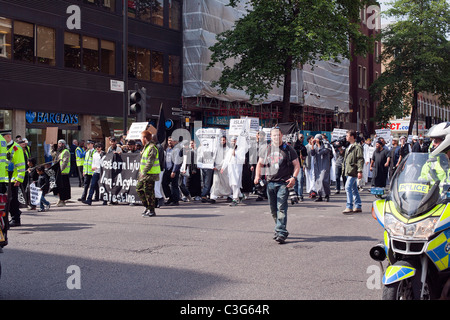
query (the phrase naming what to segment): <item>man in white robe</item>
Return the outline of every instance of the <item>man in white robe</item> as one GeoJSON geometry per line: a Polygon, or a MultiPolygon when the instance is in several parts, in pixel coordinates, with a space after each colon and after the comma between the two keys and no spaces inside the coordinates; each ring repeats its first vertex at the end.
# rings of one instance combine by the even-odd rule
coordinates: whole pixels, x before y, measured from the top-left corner
{"type": "Polygon", "coordinates": [[[229,180],[227,168],[224,169],[223,174],[220,172],[226,155],[229,148],[227,146],[227,140],[225,136],[223,136],[220,141],[220,144],[217,150],[214,161],[214,169],[213,184],[211,188],[210,195],[209,203],[215,203],[218,197],[227,197],[229,202],[233,201],[231,197],[232,191],[229,182],[229,180]]]}
{"type": "Polygon", "coordinates": [[[243,165],[245,161],[246,147],[246,142],[244,137],[240,138],[237,144],[237,138],[233,137],[231,140],[230,148],[228,148],[220,173],[225,174],[226,169],[228,173],[228,178],[232,193],[233,199],[229,206],[234,206],[238,204],[242,195],[241,191],[242,183],[242,175],[243,165]]]}

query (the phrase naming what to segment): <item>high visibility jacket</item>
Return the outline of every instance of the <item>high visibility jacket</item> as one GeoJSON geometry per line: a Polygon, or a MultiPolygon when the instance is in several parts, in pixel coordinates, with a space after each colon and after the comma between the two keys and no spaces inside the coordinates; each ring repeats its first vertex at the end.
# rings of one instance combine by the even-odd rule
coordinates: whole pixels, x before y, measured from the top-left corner
{"type": "Polygon", "coordinates": [[[25,163],[24,152],[21,146],[19,145],[15,142],[14,141],[7,151],[7,157],[14,165],[14,169],[11,182],[13,183],[18,182],[23,183],[25,175],[26,168],[25,163]]]}
{"type": "Polygon", "coordinates": [[[85,154],[84,150],[80,147],[77,147],[75,151],[76,160],[76,164],[78,168],[79,167],[84,165],[84,158],[85,154]]]}
{"type": "Polygon", "coordinates": [[[142,155],[140,165],[140,172],[143,173],[149,161],[149,154],[151,149],[154,148],[156,151],[156,155],[155,160],[152,167],[151,168],[146,174],[159,174],[161,171],[159,161],[159,154],[158,150],[155,145],[148,144],[145,148],[142,155]]]}
{"type": "Polygon", "coordinates": [[[95,151],[95,149],[91,149],[91,150],[86,151],[85,156],[83,167],[83,173],[86,175],[93,175],[92,164],[93,159],[93,155],[95,151]]]}
{"type": "Polygon", "coordinates": [[[7,143],[5,139],[4,139],[2,135],[0,135],[0,183],[4,182],[8,182],[8,173],[7,168],[8,164],[7,157],[7,143]]]}
{"type": "Polygon", "coordinates": [[[65,149],[60,153],[59,157],[60,163],[61,173],[64,174],[69,174],[70,172],[70,153],[69,149],[65,149]],[[62,166],[63,162],[63,157],[65,153],[68,153],[69,160],[66,167],[63,170],[62,166]]]}

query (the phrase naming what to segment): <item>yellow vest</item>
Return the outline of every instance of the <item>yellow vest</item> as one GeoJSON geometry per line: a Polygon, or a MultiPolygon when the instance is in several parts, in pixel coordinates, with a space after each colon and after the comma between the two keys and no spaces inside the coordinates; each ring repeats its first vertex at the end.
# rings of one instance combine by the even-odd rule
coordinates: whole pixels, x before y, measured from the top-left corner
{"type": "Polygon", "coordinates": [[[79,157],[77,151],[80,150],[81,152],[85,152],[84,151],[81,147],[77,147],[75,151],[76,161],[77,168],[78,167],[83,166],[84,164],[84,156],[83,158],[79,157]]]}
{"type": "Polygon", "coordinates": [[[8,154],[7,156],[14,165],[14,169],[11,181],[13,183],[18,182],[23,183],[25,175],[26,168],[25,163],[24,152],[20,145],[19,145],[15,142],[13,142],[13,143],[6,153],[8,154]]]}
{"type": "Polygon", "coordinates": [[[141,158],[140,167],[140,172],[143,173],[146,166],[148,162],[149,153],[151,148],[155,148],[156,150],[156,158],[151,169],[146,173],[149,174],[159,174],[161,171],[159,161],[159,152],[156,146],[150,147],[149,143],[145,148],[141,158]]]}
{"type": "Polygon", "coordinates": [[[7,143],[5,139],[4,139],[2,135],[0,135],[0,183],[4,182],[5,183],[9,182],[8,181],[8,173],[7,168],[8,164],[7,157],[7,143]]]}
{"type": "Polygon", "coordinates": [[[59,159],[60,161],[61,159],[60,166],[61,166],[62,161],[64,153],[69,152],[69,160],[65,169],[60,172],[63,174],[69,174],[70,172],[70,151],[68,149],[64,149],[61,153],[59,159]]]}

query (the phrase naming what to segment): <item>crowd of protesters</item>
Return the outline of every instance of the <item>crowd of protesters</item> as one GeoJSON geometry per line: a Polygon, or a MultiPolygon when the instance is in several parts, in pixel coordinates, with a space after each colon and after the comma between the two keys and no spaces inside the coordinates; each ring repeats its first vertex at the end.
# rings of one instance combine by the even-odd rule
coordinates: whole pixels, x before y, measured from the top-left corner
{"type": "MultiPolygon", "coordinates": [[[[194,140],[182,141],[168,137],[163,144],[155,143],[158,153],[160,169],[159,178],[154,181],[155,189],[155,207],[168,206],[178,206],[182,202],[197,201],[203,203],[215,203],[220,199],[232,206],[238,205],[244,201],[267,201],[267,193],[263,182],[255,184],[254,180],[257,161],[247,149],[246,153],[238,152],[238,137],[231,137],[230,141],[224,135],[214,155],[213,167],[203,167],[201,158],[205,156],[194,140]],[[255,199],[250,199],[251,194],[255,195],[255,199]]],[[[107,153],[141,153],[144,147],[141,140],[126,140],[126,135],[119,140],[113,137],[109,139],[110,144],[106,151],[103,145],[90,140],[86,141],[73,140],[69,147],[63,139],[51,148],[51,160],[43,165],[36,166],[36,159],[32,157],[27,140],[17,135],[16,142],[23,148],[26,166],[26,176],[21,188],[24,200],[29,209],[37,209],[36,205],[31,204],[29,187],[32,182],[43,191],[38,211],[46,211],[50,209],[50,204],[44,196],[51,191],[60,198],[56,206],[64,206],[71,197],[71,189],[69,177],[76,177],[83,192],[78,201],[90,205],[95,201],[100,201],[99,189],[100,159],[107,153]],[[62,177],[55,189],[49,190],[49,180],[45,170],[59,162],[62,177]]],[[[345,187],[348,175],[345,171],[347,153],[352,150],[346,138],[330,142],[325,133],[306,137],[300,132],[292,142],[286,141],[296,152],[301,168],[290,191],[290,201],[292,205],[303,201],[307,197],[316,202],[330,201],[333,185],[335,195],[345,191],[354,197],[355,191],[345,187]]],[[[362,168],[356,168],[355,186],[359,191],[370,182],[373,187],[385,188],[401,160],[410,152],[428,152],[428,145],[422,137],[413,136],[410,143],[406,143],[406,137],[393,137],[388,144],[383,138],[363,138],[353,132],[354,143],[361,152],[356,156],[362,158],[362,168]]],[[[264,136],[264,132],[257,132],[255,145],[257,158],[259,156],[260,136],[264,136]]],[[[347,200],[347,212],[361,212],[360,201],[353,210],[347,200]]]]}

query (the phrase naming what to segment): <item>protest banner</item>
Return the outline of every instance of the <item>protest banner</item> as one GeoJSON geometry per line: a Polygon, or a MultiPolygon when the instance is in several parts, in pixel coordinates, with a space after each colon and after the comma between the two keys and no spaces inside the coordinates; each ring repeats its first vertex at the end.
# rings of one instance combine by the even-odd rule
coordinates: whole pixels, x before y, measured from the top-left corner
{"type": "Polygon", "coordinates": [[[140,205],[141,201],[136,192],[136,187],[139,175],[141,154],[132,153],[123,153],[119,154],[115,153],[108,153],[102,160],[100,178],[100,200],[116,203],[136,203],[140,205]]]}

